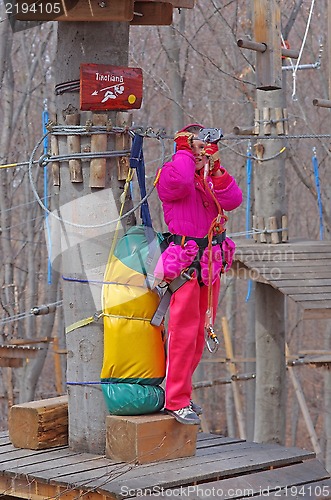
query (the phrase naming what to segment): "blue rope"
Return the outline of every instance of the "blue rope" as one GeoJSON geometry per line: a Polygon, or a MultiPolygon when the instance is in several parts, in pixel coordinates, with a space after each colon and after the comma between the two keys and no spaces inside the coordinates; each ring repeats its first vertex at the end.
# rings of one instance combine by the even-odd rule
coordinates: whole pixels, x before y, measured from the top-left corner
{"type": "MultiPolygon", "coordinates": [[[[52,284],[52,278],[51,255],[52,245],[51,238],[51,234],[49,222],[48,217],[48,212],[45,212],[45,223],[47,236],[48,248],[48,255],[47,276],[47,280],[48,284],[52,284]]],[[[42,125],[43,133],[45,136],[43,142],[43,150],[44,154],[48,154],[48,132],[46,126],[49,120],[49,115],[46,102],[45,103],[45,107],[42,113],[42,125]]],[[[43,172],[44,172],[44,201],[46,209],[49,209],[48,196],[48,171],[47,166],[44,166],[43,172]]]]}
{"type": "MultiPolygon", "coordinates": [[[[145,166],[143,152],[143,136],[136,134],[133,139],[130,158],[130,167],[136,169],[137,177],[140,190],[141,198],[144,198],[146,195],[145,172],[145,166]]],[[[141,217],[143,225],[148,227],[152,227],[152,223],[148,203],[146,199],[141,206],[141,217]]]]}
{"type": "MultiPolygon", "coordinates": [[[[90,280],[86,279],[69,277],[62,275],[62,279],[65,281],[81,283],[88,284],[92,283],[93,284],[112,284],[121,285],[122,283],[117,282],[119,281],[110,281],[94,280],[90,280]]],[[[126,286],[128,284],[122,284],[126,286]]]]}
{"type": "MultiPolygon", "coordinates": [[[[249,142],[247,151],[246,170],[247,195],[246,204],[246,220],[245,222],[246,238],[250,237],[249,233],[251,224],[250,223],[251,209],[250,204],[251,206],[251,188],[252,166],[252,162],[251,143],[249,142]]],[[[252,286],[252,280],[249,278],[248,283],[247,293],[245,301],[248,302],[251,294],[252,286]]]]}
{"type": "Polygon", "coordinates": [[[324,235],[323,214],[321,196],[321,191],[320,186],[319,175],[318,160],[316,154],[316,148],[314,147],[313,149],[313,153],[312,160],[314,172],[317,195],[317,196],[319,215],[319,226],[320,240],[324,240],[324,235]]]}
{"type": "Polygon", "coordinates": [[[70,381],[66,382],[66,385],[84,385],[82,386],[89,385],[108,385],[113,384],[112,382],[104,381],[99,381],[81,382],[68,382],[70,381]]]}

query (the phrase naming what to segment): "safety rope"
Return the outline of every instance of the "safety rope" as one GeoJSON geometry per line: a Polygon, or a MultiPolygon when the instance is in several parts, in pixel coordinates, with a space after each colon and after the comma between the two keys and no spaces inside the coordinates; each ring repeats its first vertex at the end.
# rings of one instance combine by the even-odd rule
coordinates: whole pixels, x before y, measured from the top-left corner
{"type": "MultiPolygon", "coordinates": [[[[101,317],[106,316],[104,312],[105,308],[103,300],[104,295],[102,292],[102,311],[97,311],[94,315],[84,319],[78,321],[68,326],[65,331],[67,334],[77,329],[98,321],[101,317]]],[[[121,218],[123,212],[127,194],[133,176],[134,170],[129,167],[122,195],[120,196],[121,205],[119,213],[121,218]]],[[[114,235],[111,247],[108,258],[107,267],[111,265],[111,260],[113,256],[118,237],[120,226],[120,220],[119,220],[115,229],[114,235]]],[[[66,278],[69,281],[73,281],[82,282],[82,280],[78,280],[66,278]]],[[[101,282],[104,286],[105,282],[101,282]]]]}
{"type": "Polygon", "coordinates": [[[315,182],[317,195],[317,199],[319,212],[319,228],[320,240],[324,240],[324,233],[323,214],[323,210],[321,197],[321,193],[319,175],[318,159],[317,158],[316,149],[314,146],[313,151],[313,153],[312,160],[314,172],[315,182]]]}
{"type": "MultiPolygon", "coordinates": [[[[51,266],[52,258],[52,246],[51,233],[48,215],[49,214],[45,213],[45,223],[47,239],[48,254],[47,267],[47,283],[52,285],[52,264],[51,266]]],[[[44,137],[43,145],[43,149],[44,155],[48,155],[48,146],[49,144],[47,130],[46,126],[49,120],[49,115],[47,107],[47,98],[44,101],[44,109],[42,113],[42,126],[44,137]]],[[[44,196],[45,204],[46,208],[49,208],[48,199],[48,170],[45,165],[43,169],[44,177],[44,196]]]]}
{"type": "Polygon", "coordinates": [[[292,99],[293,101],[297,100],[296,89],[296,78],[297,72],[301,59],[308,33],[314,8],[315,0],[312,0],[306,27],[302,43],[300,49],[298,58],[296,62],[296,64],[293,70],[292,78],[293,78],[292,99]]]}
{"type": "Polygon", "coordinates": [[[214,326],[213,296],[212,277],[213,279],[212,267],[213,263],[212,240],[215,235],[223,233],[225,230],[224,226],[228,219],[224,212],[213,191],[209,186],[206,175],[204,175],[203,180],[205,188],[211,196],[217,207],[218,214],[212,221],[207,234],[208,244],[207,248],[208,250],[208,302],[205,320],[205,340],[208,351],[212,353],[217,351],[219,343],[217,336],[214,331],[213,324],[214,326]],[[213,341],[213,345],[209,344],[209,340],[213,341]]]}
{"type": "MultiPolygon", "coordinates": [[[[250,224],[251,208],[251,189],[252,167],[252,160],[251,147],[251,143],[249,142],[247,149],[246,172],[247,193],[246,206],[246,219],[245,223],[246,233],[246,238],[250,238],[250,230],[251,222],[250,224]]],[[[247,288],[247,293],[245,301],[248,302],[251,295],[252,285],[252,280],[249,278],[247,288]]]]}

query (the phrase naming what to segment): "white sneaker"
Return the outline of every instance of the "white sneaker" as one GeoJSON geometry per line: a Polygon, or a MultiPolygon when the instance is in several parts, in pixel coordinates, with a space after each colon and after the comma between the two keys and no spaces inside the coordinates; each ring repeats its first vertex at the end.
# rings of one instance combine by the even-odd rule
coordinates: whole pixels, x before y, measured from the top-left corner
{"type": "Polygon", "coordinates": [[[192,410],[191,406],[187,406],[178,410],[170,410],[165,408],[164,411],[168,414],[172,416],[179,422],[183,424],[188,424],[199,425],[201,422],[199,418],[196,413],[192,410]]]}
{"type": "Polygon", "coordinates": [[[203,410],[201,406],[191,400],[190,402],[190,406],[191,410],[195,412],[198,416],[202,414],[203,412],[203,410]]]}

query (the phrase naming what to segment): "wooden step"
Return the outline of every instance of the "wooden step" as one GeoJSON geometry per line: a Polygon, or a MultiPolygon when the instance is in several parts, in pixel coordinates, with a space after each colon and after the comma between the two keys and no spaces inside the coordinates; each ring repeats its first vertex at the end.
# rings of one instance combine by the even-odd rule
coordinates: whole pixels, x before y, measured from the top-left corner
{"type": "Polygon", "coordinates": [[[115,416],[111,415],[106,417],[106,456],[111,459],[126,462],[131,462],[141,464],[178,458],[189,457],[195,455],[198,429],[199,425],[184,425],[178,422],[171,416],[161,413],[139,416],[115,416]]]}
{"type": "Polygon", "coordinates": [[[12,444],[17,448],[26,448],[36,450],[45,449],[68,444],[68,397],[67,395],[15,405],[11,407],[8,420],[9,438],[12,444]]]}

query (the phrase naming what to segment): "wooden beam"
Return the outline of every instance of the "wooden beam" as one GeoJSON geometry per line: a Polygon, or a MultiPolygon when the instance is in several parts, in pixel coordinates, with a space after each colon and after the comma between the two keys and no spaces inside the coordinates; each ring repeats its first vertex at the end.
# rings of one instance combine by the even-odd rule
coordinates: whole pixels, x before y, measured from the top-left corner
{"type": "Polygon", "coordinates": [[[35,401],[12,406],[9,413],[8,426],[10,440],[15,447],[39,450],[68,444],[68,399],[67,395],[43,400],[35,401]]]}
{"type": "Polygon", "coordinates": [[[187,8],[191,9],[194,8],[195,4],[195,0],[144,0],[147,2],[157,2],[170,3],[175,8],[187,8]]]}
{"type": "Polygon", "coordinates": [[[222,316],[222,327],[224,339],[224,343],[227,361],[228,359],[227,366],[230,375],[234,378],[231,383],[237,420],[238,425],[239,435],[241,439],[246,439],[245,423],[243,413],[241,397],[238,386],[235,381],[235,377],[238,375],[238,371],[234,361],[234,354],[233,350],[231,334],[227,318],[222,316]]]}
{"type": "Polygon", "coordinates": [[[172,416],[161,413],[137,416],[119,416],[111,415],[106,417],[106,456],[113,460],[140,464],[192,456],[196,453],[196,446],[198,427],[197,425],[183,425],[177,422],[172,416]]]}
{"type": "Polygon", "coordinates": [[[134,0],[108,1],[101,2],[100,0],[61,0],[58,2],[51,2],[48,0],[39,0],[36,4],[35,0],[17,0],[17,13],[14,19],[25,21],[118,21],[130,21],[133,17],[133,12],[134,0]],[[30,8],[26,9],[26,5],[30,5],[30,8]]]}
{"type": "MultiPolygon", "coordinates": [[[[313,105],[317,107],[320,107],[331,108],[331,100],[323,99],[313,99],[313,105]]],[[[331,56],[330,57],[331,59],[331,56]]]]}
{"type": "Polygon", "coordinates": [[[20,359],[35,358],[38,354],[40,350],[40,348],[31,347],[14,345],[0,345],[0,358],[13,358],[20,359]]]}
{"type": "Polygon", "coordinates": [[[15,358],[2,358],[1,356],[0,361],[0,367],[4,367],[17,368],[22,367],[24,363],[24,361],[23,359],[15,358]]]}
{"type": "Polygon", "coordinates": [[[280,6],[276,0],[254,0],[254,40],[261,44],[266,44],[267,50],[263,53],[257,52],[256,61],[256,88],[264,90],[282,89],[281,45],[280,28],[280,6]]]}
{"type": "Polygon", "coordinates": [[[165,2],[157,2],[141,1],[137,1],[134,5],[134,16],[130,24],[133,25],[171,25],[172,23],[173,7],[171,3],[165,2]]]}

